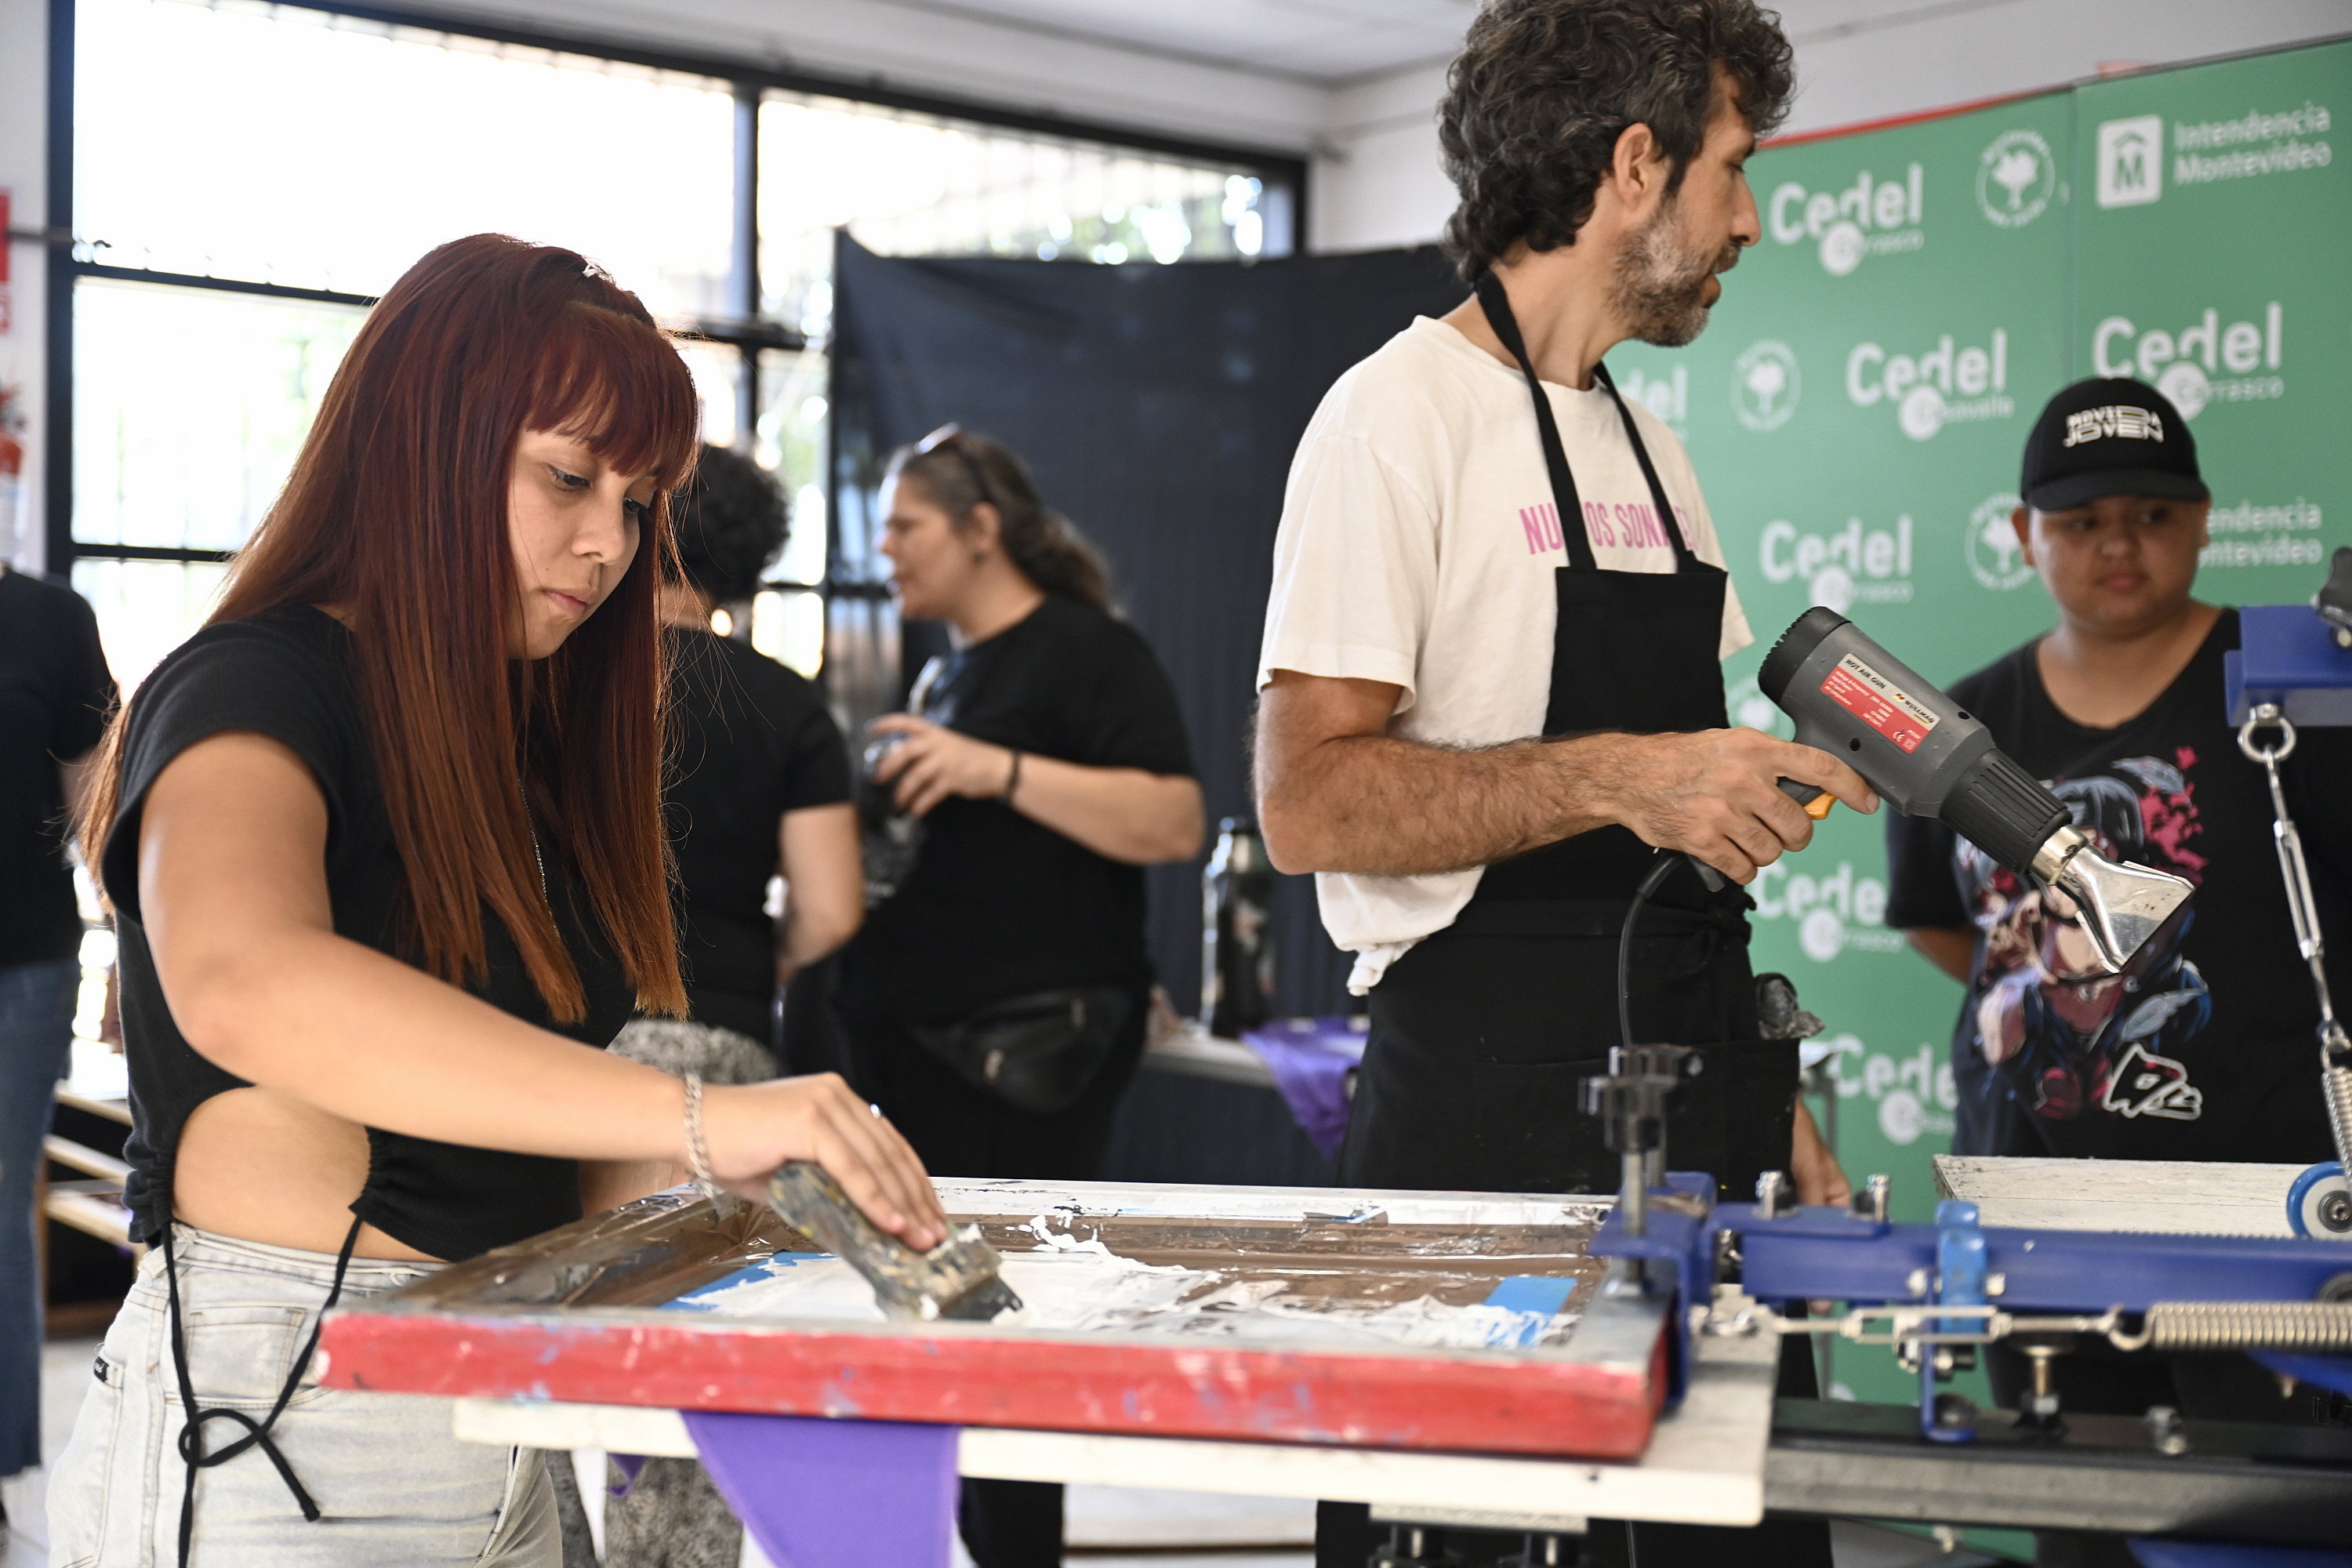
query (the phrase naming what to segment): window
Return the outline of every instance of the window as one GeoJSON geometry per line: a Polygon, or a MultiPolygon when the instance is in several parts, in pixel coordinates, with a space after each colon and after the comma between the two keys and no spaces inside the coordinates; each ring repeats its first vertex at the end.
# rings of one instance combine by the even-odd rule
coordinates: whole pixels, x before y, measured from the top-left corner
{"type": "Polygon", "coordinates": [[[70,468],[52,480],[51,559],[95,605],[116,675],[128,689],[203,620],[236,551],[274,500],[334,370],[374,296],[435,244],[490,230],[567,245],[598,259],[675,331],[701,394],[704,438],[746,450],[777,475],[793,502],[793,534],[737,633],[803,672],[895,632],[863,550],[844,563],[833,539],[826,363],[833,229],[887,254],[1012,256],[1108,263],[1286,253],[1299,165],[1285,159],[1141,148],[1109,133],[1004,123],[948,106],[876,102],[852,90],[716,65],[694,71],[577,51],[558,39],[400,22],[248,0],[78,0],[69,122],[75,166],[70,468]]]}

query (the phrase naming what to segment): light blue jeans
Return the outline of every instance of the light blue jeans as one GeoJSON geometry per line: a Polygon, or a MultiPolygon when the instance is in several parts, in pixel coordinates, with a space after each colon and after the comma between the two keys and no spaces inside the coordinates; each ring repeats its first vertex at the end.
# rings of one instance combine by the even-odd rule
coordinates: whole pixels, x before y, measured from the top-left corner
{"type": "Polygon", "coordinates": [[[43,1310],[38,1275],[34,1188],[54,1105],[55,1086],[67,1068],[80,969],[79,959],[0,967],[0,1479],[40,1464],[39,1394],[43,1310]]]}
{"type": "MultiPolygon", "coordinates": [[[[324,1517],[309,1523],[264,1452],[253,1447],[198,1474],[192,1563],[197,1568],[561,1568],[561,1542],[552,1489],[537,1453],[455,1440],[447,1399],[318,1387],[315,1362],[271,1435],[324,1517]]],[[[169,1568],[175,1563],[184,1469],[177,1447],[185,1415],[171,1352],[163,1252],[158,1246],[143,1258],[137,1280],[105,1340],[70,1440],[49,1481],[52,1568],[169,1568]]],[[[335,1268],[333,1257],[243,1241],[179,1225],[174,1233],[189,1373],[200,1405],[233,1407],[259,1421],[274,1403],[327,1295],[335,1268]]],[[[404,1287],[437,1267],[353,1258],[344,1282],[343,1304],[404,1287]]],[[[244,1434],[233,1421],[213,1421],[204,1434],[215,1451],[244,1434]]]]}

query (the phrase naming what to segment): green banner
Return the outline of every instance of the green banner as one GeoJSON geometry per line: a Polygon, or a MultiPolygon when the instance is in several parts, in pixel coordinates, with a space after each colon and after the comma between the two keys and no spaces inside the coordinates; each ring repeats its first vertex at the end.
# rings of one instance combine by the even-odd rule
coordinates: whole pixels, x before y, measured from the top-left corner
{"type": "MultiPolygon", "coordinates": [[[[2190,420],[2216,504],[2200,595],[2231,604],[2307,600],[2352,511],[2352,469],[2326,420],[2352,410],[2351,172],[2332,154],[2330,116],[2352,105],[2352,46],[2330,46],[2120,79],[1919,122],[1763,149],[1748,166],[1765,232],[1734,271],[1706,335],[1680,352],[1628,344],[1610,356],[1621,387],[1672,424],[1692,452],[1758,644],[1727,666],[1733,721],[1788,735],[1791,726],[1755,688],[1754,671],[1778,633],[1813,603],[1837,608],[1931,679],[1949,682],[2050,627],[2055,615],[2011,530],[2024,437],[2044,401],[2069,381],[2097,373],[2143,374],[2166,389],[2190,420]]],[[[1808,850],[1768,869],[1753,889],[1756,967],[1784,972],[1828,1026],[1826,1081],[1814,1100],[1850,1175],[1891,1174],[1898,1218],[1926,1219],[1933,1210],[1932,1156],[1948,1149],[1956,1100],[1948,1046],[1962,992],[1886,927],[1884,826],[1836,809],[1808,850]]],[[[1905,1398],[1907,1386],[1884,1353],[1847,1351],[1835,1379],[1864,1397],[1905,1398]]]]}
{"type": "Polygon", "coordinates": [[[2352,158],[2336,154],[2335,116],[2352,112],[2352,44],[2340,44],[2088,85],[2076,93],[2076,260],[2073,362],[2077,374],[2133,374],[2156,384],[2189,419],[2213,497],[2212,540],[2200,568],[2200,596],[2228,604],[2299,602],[2311,595],[2352,510],[2352,474],[2340,420],[2352,402],[2352,158]]]}

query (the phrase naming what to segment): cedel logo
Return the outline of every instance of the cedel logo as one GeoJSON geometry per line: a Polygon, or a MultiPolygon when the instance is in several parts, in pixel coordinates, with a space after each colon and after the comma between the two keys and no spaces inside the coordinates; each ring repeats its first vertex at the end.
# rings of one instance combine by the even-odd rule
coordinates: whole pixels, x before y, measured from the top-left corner
{"type": "Polygon", "coordinates": [[[1923,1042],[1908,1058],[1871,1051],[1860,1038],[1848,1033],[1822,1041],[1829,1049],[1830,1070],[1840,1100],[1865,1096],[1876,1105],[1876,1120],[1882,1135],[1892,1144],[1907,1147],[1924,1134],[1949,1135],[1956,1130],[1952,1113],[1959,1100],[1955,1071],[1936,1048],[1923,1042]]]}
{"type": "Polygon", "coordinates": [[[2002,492],[1989,497],[1972,511],[1963,537],[1966,559],[1971,574],[1983,587],[1999,592],[2010,591],[2037,578],[2035,568],[2024,559],[2023,549],[2012,523],[2012,514],[2023,502],[2015,493],[2002,492]]]}
{"type": "Polygon", "coordinates": [[[1777,584],[1803,578],[1813,603],[1843,614],[1856,603],[1902,603],[1913,598],[1911,574],[1914,526],[1910,516],[1899,516],[1893,530],[1865,531],[1860,518],[1851,519],[1843,529],[1826,533],[1804,533],[1786,521],[1774,521],[1764,527],[1759,544],[1759,567],[1768,580],[1777,584]]]}
{"type": "Polygon", "coordinates": [[[1647,378],[1638,367],[1631,369],[1617,382],[1623,396],[1644,406],[1652,414],[1681,433],[1687,418],[1687,369],[1678,362],[1666,375],[1647,378]]]}
{"type": "Polygon", "coordinates": [[[2163,121],[2161,115],[2147,115],[2102,122],[2096,131],[2096,203],[2103,208],[2151,204],[2160,199],[2163,190],[2163,121]]]}
{"type": "Polygon", "coordinates": [[[2116,314],[2102,319],[2092,331],[2092,360],[2099,376],[2134,376],[2155,384],[2186,418],[2193,421],[2211,401],[2260,401],[2284,396],[2285,384],[2277,372],[2283,367],[2284,310],[2279,301],[2266,304],[2260,324],[2246,319],[2221,325],[2218,309],[2208,308],[2198,320],[2176,331],[2158,328],[2139,331],[2132,319],[2116,314]]]}
{"type": "Polygon", "coordinates": [[[1795,354],[1785,343],[1769,339],[1751,345],[1734,363],[1730,395],[1736,415],[1746,427],[1762,434],[1785,425],[1794,414],[1801,389],[1801,380],[1795,354]]]}
{"type": "Polygon", "coordinates": [[[1795,921],[1801,950],[1815,963],[1830,963],[1848,949],[1897,953],[1907,946],[1902,933],[1883,927],[1888,891],[1883,879],[1854,874],[1851,862],[1840,861],[1835,872],[1817,878],[1806,872],[1790,870],[1786,858],[1762,868],[1749,889],[1759,920],[1795,921]]]}
{"type": "Polygon", "coordinates": [[[2042,135],[2028,128],[2001,132],[1980,155],[1976,184],[1976,195],[1983,216],[1997,226],[2020,229],[2034,221],[2046,210],[2057,191],[2057,162],[2042,135]]]}
{"type": "Polygon", "coordinates": [[[1904,177],[1887,181],[1861,171],[1853,184],[1838,192],[1811,192],[1797,182],[1785,182],[1775,189],[1767,205],[1767,226],[1776,242],[1790,246],[1809,239],[1817,242],[1820,263],[1832,277],[1852,274],[1867,256],[1920,249],[1923,246],[1924,173],[1922,165],[1912,162],[1904,177]]]}
{"type": "Polygon", "coordinates": [[[1932,438],[1948,423],[2009,417],[2014,414],[2014,402],[2005,395],[2007,333],[1996,328],[1986,344],[1957,347],[1951,334],[1941,335],[1935,347],[1920,354],[1890,353],[1874,341],[1859,343],[1848,353],[1844,384],[1851,402],[1859,406],[1891,404],[1905,434],[1918,442],[1932,438]]]}

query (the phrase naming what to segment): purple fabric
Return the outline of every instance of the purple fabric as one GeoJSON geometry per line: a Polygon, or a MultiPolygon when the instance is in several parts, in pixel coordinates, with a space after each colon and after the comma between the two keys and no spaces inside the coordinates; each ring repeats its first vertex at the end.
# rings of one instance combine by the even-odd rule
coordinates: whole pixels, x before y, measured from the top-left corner
{"type": "Polygon", "coordinates": [[[639,1478],[646,1461],[645,1456],[630,1454],[609,1454],[608,1458],[623,1477],[618,1484],[608,1484],[607,1490],[610,1496],[620,1498],[626,1497],[639,1478]]]}
{"type": "Polygon", "coordinates": [[[958,1495],[958,1427],[939,1425],[687,1411],[683,1416],[707,1472],[776,1568],[949,1568],[958,1495]]]}
{"type": "Polygon", "coordinates": [[[1298,1125],[1326,1155],[1337,1155],[1347,1129],[1350,1110],[1349,1078],[1363,1058],[1367,1035],[1356,1026],[1362,1020],[1339,1016],[1274,1021],[1244,1033],[1243,1040],[1266,1065],[1298,1125]]]}

